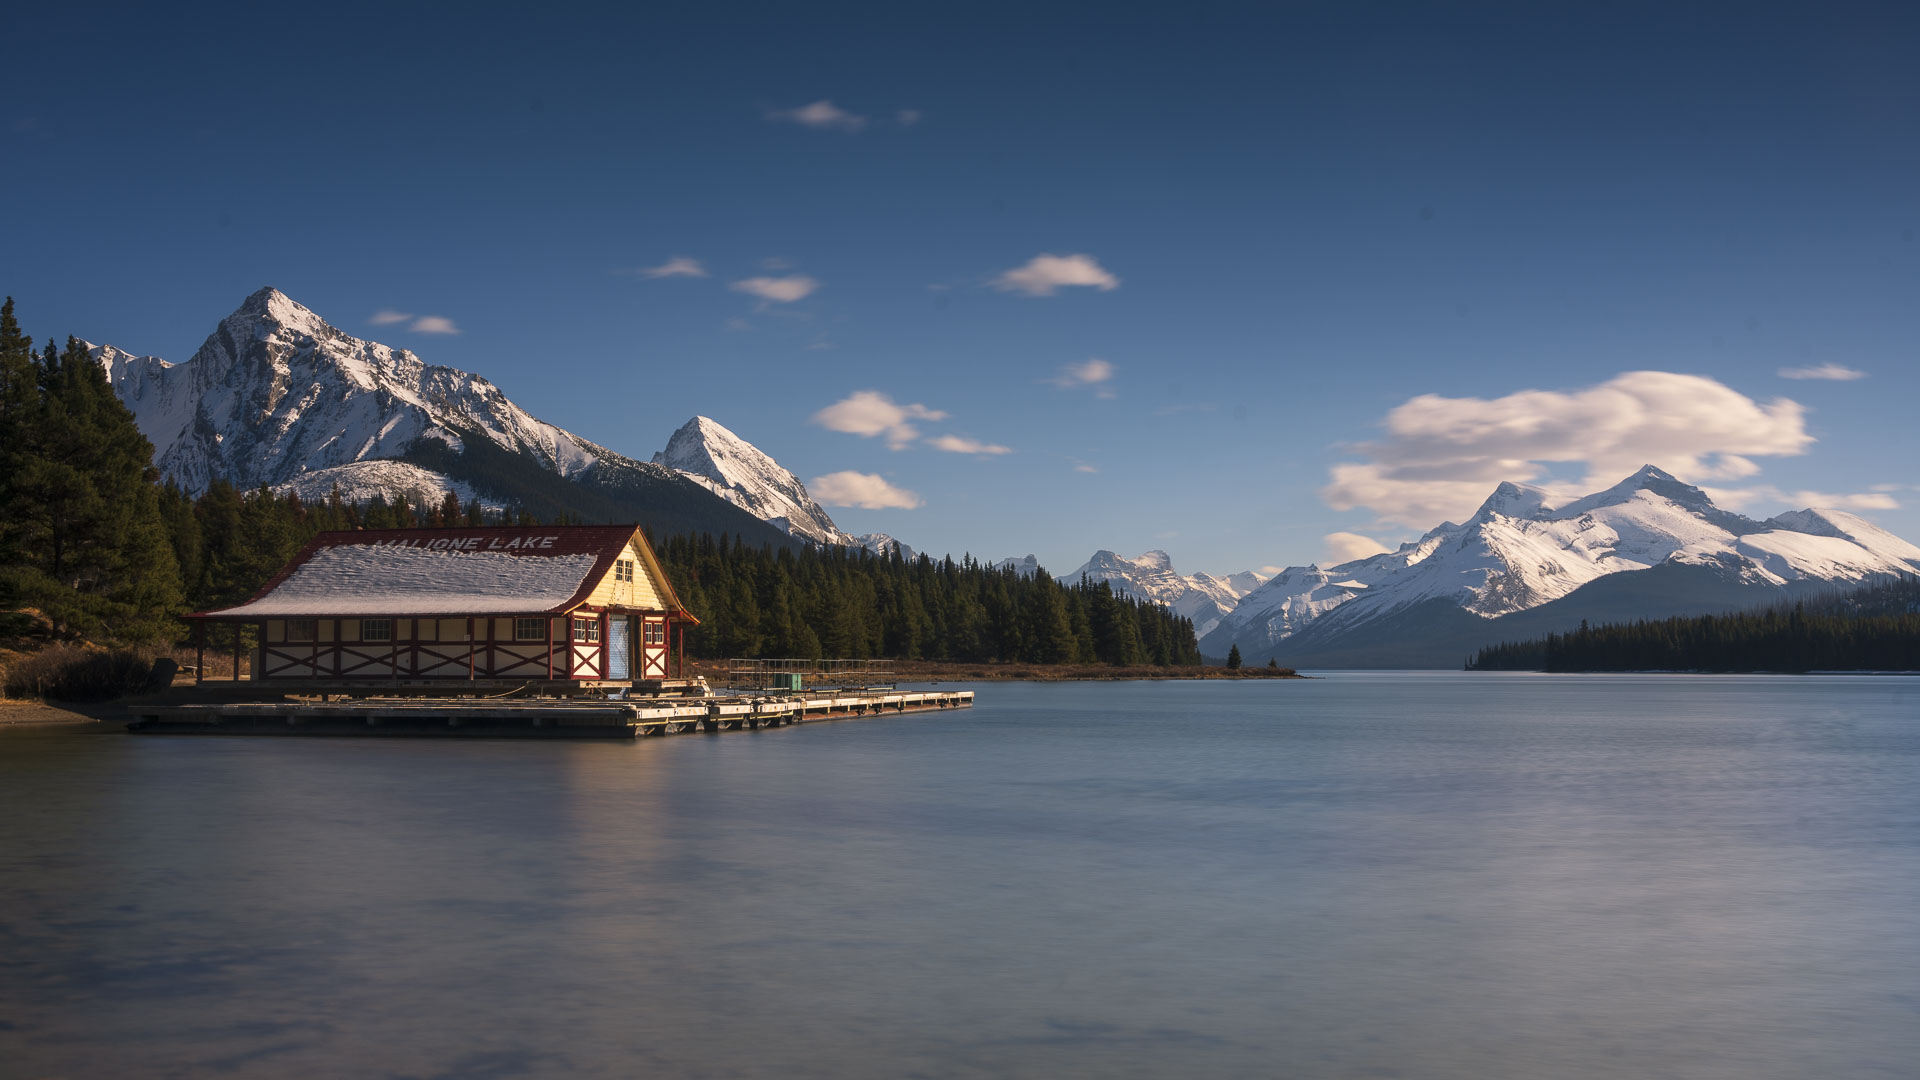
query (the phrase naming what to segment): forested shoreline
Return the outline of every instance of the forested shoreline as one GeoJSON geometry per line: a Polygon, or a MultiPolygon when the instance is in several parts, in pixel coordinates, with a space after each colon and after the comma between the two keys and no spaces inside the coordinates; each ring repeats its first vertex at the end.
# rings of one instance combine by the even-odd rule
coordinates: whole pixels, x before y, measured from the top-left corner
{"type": "MultiPolygon", "coordinates": [[[[436,503],[402,491],[355,502],[339,496],[312,503],[264,488],[243,492],[220,480],[195,497],[157,475],[152,448],[79,339],[39,349],[21,330],[9,297],[0,316],[0,637],[30,631],[36,611],[54,639],[126,646],[165,646],[181,639],[184,613],[238,604],[253,595],[319,531],[571,522],[564,516],[542,520],[523,509],[489,510],[447,494],[436,503]]],[[[886,556],[845,548],[752,546],[733,536],[652,537],[674,587],[701,622],[686,638],[690,655],[706,658],[745,656],[1173,666],[1201,664],[1191,622],[1162,607],[1117,594],[1105,582],[1063,586],[1042,572],[1024,575],[971,559],[886,556]]]]}
{"type": "Polygon", "coordinates": [[[1579,628],[1569,633],[1484,648],[1466,663],[1467,670],[1528,670],[1554,672],[1690,671],[1715,672],[1920,671],[1920,578],[1909,577],[1840,594],[1747,613],[1686,617],[1579,628]]]}

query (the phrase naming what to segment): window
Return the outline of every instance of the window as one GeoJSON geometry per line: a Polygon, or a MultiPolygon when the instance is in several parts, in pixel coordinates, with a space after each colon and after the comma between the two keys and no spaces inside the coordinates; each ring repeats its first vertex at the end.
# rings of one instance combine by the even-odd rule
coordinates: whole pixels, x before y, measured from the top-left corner
{"type": "Polygon", "coordinates": [[[600,642],[600,627],[598,618],[585,618],[575,617],[572,621],[572,642],[583,644],[591,644],[600,642]]]}
{"type": "Polygon", "coordinates": [[[649,645],[660,645],[666,643],[666,628],[664,623],[653,621],[646,621],[643,628],[643,643],[649,645]]]}
{"type": "Polygon", "coordinates": [[[317,638],[317,619],[289,619],[286,624],[287,641],[292,642],[314,642],[317,638]]]}
{"type": "Polygon", "coordinates": [[[521,617],[514,620],[514,641],[542,641],[546,639],[547,633],[547,620],[543,618],[533,618],[521,617]]]}
{"type": "Polygon", "coordinates": [[[363,642],[388,642],[392,640],[392,621],[388,619],[360,620],[360,637],[363,642]]]}
{"type": "Polygon", "coordinates": [[[618,559],[614,565],[614,576],[616,581],[631,583],[635,581],[635,561],[627,559],[618,559]]]}

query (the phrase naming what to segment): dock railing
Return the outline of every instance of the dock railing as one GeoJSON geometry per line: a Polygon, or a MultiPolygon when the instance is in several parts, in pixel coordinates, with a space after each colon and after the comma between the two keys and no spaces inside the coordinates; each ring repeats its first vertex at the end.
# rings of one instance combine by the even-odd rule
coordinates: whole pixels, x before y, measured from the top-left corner
{"type": "Polygon", "coordinates": [[[736,690],[795,693],[811,690],[844,689],[893,689],[896,683],[891,660],[832,660],[753,658],[735,658],[728,661],[727,687],[736,690]]]}

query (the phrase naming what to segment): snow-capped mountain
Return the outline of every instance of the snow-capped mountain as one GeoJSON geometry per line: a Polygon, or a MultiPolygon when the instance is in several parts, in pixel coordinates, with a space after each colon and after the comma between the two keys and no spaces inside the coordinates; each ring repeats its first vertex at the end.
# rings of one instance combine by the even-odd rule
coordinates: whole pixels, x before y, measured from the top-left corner
{"type": "Polygon", "coordinates": [[[854,538],[840,530],[825,511],[811,497],[800,480],[771,457],[711,418],[697,415],[673,433],[665,449],[653,455],[653,462],[676,470],[735,505],[791,533],[819,543],[858,546],[854,538]]]}
{"type": "Polygon", "coordinates": [[[653,455],[653,463],[673,469],[734,505],[795,536],[817,543],[861,548],[886,557],[897,551],[906,559],[914,559],[914,551],[886,533],[850,535],[839,528],[824,509],[815,502],[797,476],[780,465],[775,459],[711,418],[697,415],[672,434],[665,449],[653,455]]]}
{"type": "MultiPolygon", "coordinates": [[[[1751,591],[1753,603],[1786,589],[1852,584],[1892,575],[1920,573],[1920,549],[1854,515],[1832,510],[1801,510],[1759,522],[1718,508],[1704,492],[1649,465],[1611,488],[1558,506],[1540,489],[1503,482],[1465,524],[1445,523],[1398,550],[1331,567],[1291,567],[1248,594],[1201,644],[1210,656],[1238,645],[1247,656],[1304,650],[1337,638],[1355,640],[1420,608],[1429,621],[1443,616],[1424,605],[1440,604],[1486,623],[1555,604],[1574,604],[1573,594],[1600,580],[1662,568],[1667,583],[1713,581],[1712,604],[1751,591]]],[[[1670,584],[1656,614],[1675,614],[1689,602],[1684,588],[1670,584]]],[[[1605,597],[1618,598],[1631,586],[1610,582],[1605,597]]]]}
{"type": "Polygon", "coordinates": [[[1030,577],[1040,572],[1041,568],[1036,555],[1030,553],[1023,557],[1008,557],[993,564],[994,569],[1002,571],[1012,570],[1021,577],[1030,577]]]}
{"type": "Polygon", "coordinates": [[[458,450],[465,436],[479,435],[510,451],[531,455],[557,474],[573,477],[607,463],[628,467],[632,461],[526,414],[484,378],[448,367],[426,364],[412,353],[349,336],[276,289],[265,288],[248,297],[185,364],[172,365],[153,357],[133,357],[108,345],[92,349],[155,448],[155,466],[193,492],[222,476],[242,487],[281,484],[348,463],[401,457],[419,440],[436,440],[458,450]]]}
{"type": "Polygon", "coordinates": [[[225,319],[188,362],[177,365],[103,344],[89,348],[155,448],[155,465],[186,489],[197,493],[222,477],[245,489],[265,484],[322,497],[337,484],[349,499],[394,492],[396,484],[434,498],[446,491],[602,520],[642,520],[669,533],[701,528],[742,532],[766,540],[760,524],[669,468],[633,460],[529,415],[485,378],[449,367],[427,364],[411,352],[352,337],[277,290],[263,287],[225,319]]]}
{"type": "Polygon", "coordinates": [[[1194,622],[1196,637],[1203,637],[1234,609],[1240,598],[1266,578],[1252,570],[1222,578],[1206,574],[1183,576],[1175,571],[1168,553],[1155,549],[1135,558],[1125,558],[1109,550],[1100,550],[1077,570],[1056,579],[1071,586],[1084,578],[1094,582],[1106,581],[1117,591],[1165,606],[1194,622]]]}

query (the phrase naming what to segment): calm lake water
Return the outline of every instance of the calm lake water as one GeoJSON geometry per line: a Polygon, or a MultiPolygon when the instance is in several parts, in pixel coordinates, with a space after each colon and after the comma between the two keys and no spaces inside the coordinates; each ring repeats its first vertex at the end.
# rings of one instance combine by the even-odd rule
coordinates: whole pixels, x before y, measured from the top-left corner
{"type": "Polygon", "coordinates": [[[975,710],[618,744],[147,737],[45,730],[0,732],[0,1075],[21,1076],[635,1077],[1910,1077],[1920,1073],[1920,679],[1351,673],[1311,682],[982,685],[975,710]]]}

